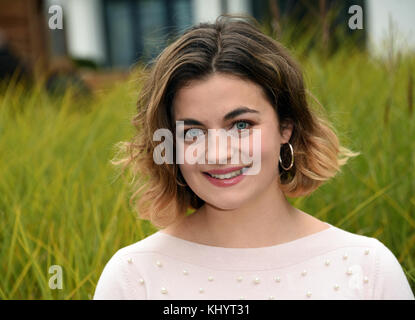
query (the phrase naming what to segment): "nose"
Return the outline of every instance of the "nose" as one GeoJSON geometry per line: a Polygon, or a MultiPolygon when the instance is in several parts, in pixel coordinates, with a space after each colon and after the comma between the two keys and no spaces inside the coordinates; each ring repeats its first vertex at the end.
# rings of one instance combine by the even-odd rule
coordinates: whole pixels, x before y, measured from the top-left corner
{"type": "Polygon", "coordinates": [[[208,130],[208,136],[205,153],[206,159],[206,164],[239,164],[239,139],[233,135],[229,134],[223,129],[215,129],[213,130],[208,130]]]}

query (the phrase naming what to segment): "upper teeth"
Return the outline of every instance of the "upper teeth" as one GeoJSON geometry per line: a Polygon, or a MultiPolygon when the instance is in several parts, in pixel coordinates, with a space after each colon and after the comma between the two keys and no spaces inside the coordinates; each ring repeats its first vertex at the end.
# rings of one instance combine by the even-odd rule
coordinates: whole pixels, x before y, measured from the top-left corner
{"type": "Polygon", "coordinates": [[[211,174],[212,177],[219,179],[228,179],[239,175],[245,172],[248,168],[244,167],[246,168],[239,169],[241,170],[234,171],[230,173],[224,174],[223,175],[211,174]]]}

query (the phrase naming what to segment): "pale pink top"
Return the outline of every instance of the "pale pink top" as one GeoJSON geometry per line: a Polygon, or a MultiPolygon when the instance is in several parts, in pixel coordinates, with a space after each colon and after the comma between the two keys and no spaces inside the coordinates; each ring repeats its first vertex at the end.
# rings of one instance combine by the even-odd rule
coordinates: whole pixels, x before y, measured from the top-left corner
{"type": "Polygon", "coordinates": [[[158,231],[144,239],[117,251],[107,263],[99,279],[93,299],[186,299],[221,300],[250,299],[254,300],[263,299],[415,299],[409,283],[400,264],[392,252],[377,239],[348,232],[329,224],[330,228],[292,241],[271,246],[255,248],[228,248],[204,245],[186,240],[158,231]]]}

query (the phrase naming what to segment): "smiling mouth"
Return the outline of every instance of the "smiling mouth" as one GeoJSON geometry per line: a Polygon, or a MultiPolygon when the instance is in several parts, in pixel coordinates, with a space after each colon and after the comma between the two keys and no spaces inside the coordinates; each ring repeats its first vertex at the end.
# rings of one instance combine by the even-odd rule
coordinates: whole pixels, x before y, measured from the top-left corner
{"type": "Polygon", "coordinates": [[[244,173],[249,170],[252,166],[251,164],[250,166],[244,167],[238,170],[233,171],[225,174],[212,174],[207,172],[203,172],[203,174],[205,174],[213,178],[222,180],[226,179],[230,179],[238,176],[244,173]]]}

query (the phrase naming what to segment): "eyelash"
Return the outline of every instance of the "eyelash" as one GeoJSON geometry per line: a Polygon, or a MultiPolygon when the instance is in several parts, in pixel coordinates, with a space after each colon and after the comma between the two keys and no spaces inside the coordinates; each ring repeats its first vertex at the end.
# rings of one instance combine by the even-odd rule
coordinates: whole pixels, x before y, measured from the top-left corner
{"type": "MultiPolygon", "coordinates": [[[[254,126],[254,123],[252,121],[248,120],[237,120],[232,123],[232,128],[236,123],[243,122],[248,123],[249,125],[249,127],[244,129],[249,129],[250,129],[253,124],[254,126]]],[[[191,128],[189,128],[183,131],[184,135],[185,137],[187,133],[187,131],[188,131],[192,129],[198,129],[200,128],[193,127],[191,128]]],[[[243,129],[239,129],[242,130],[243,130],[243,129]]]]}

